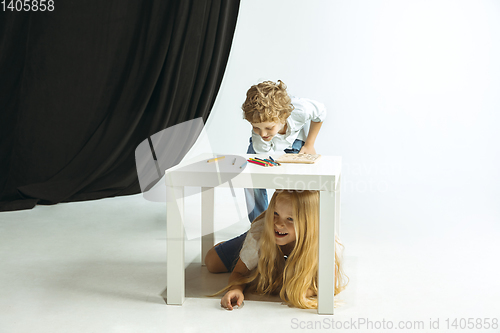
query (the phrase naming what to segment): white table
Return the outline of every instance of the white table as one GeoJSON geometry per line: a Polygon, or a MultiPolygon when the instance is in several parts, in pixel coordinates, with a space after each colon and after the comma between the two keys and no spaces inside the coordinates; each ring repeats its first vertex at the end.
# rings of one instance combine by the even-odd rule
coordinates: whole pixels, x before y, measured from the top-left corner
{"type": "MultiPolygon", "coordinates": [[[[283,164],[278,167],[264,167],[248,163],[243,169],[239,168],[247,158],[253,156],[269,158],[263,155],[229,155],[216,162],[206,163],[214,154],[202,154],[188,161],[185,161],[166,171],[167,203],[167,304],[182,305],[185,297],[184,242],[184,186],[199,186],[202,191],[202,259],[214,244],[214,187],[220,186],[224,187],[311,190],[320,190],[319,255],[318,290],[318,314],[333,314],[334,308],[335,248],[335,235],[339,233],[340,218],[341,156],[322,156],[320,160],[314,164],[283,164]],[[233,164],[235,157],[237,161],[233,164]]],[[[276,159],[279,154],[271,156],[276,159]]]]}

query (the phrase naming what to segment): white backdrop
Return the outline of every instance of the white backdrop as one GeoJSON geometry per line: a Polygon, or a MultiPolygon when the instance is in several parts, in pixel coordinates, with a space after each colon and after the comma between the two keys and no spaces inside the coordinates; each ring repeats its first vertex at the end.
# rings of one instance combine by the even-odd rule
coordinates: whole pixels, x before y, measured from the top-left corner
{"type": "Polygon", "coordinates": [[[498,231],[499,220],[500,178],[498,174],[500,133],[496,128],[500,119],[500,1],[356,1],[352,0],[338,1],[243,0],[228,66],[219,95],[206,127],[213,150],[222,153],[244,154],[247,148],[251,127],[243,118],[240,107],[250,86],[264,79],[282,80],[288,85],[290,93],[324,102],[329,112],[316,143],[317,153],[343,156],[343,224],[362,226],[359,235],[376,231],[381,235],[397,235],[399,231],[427,232],[471,223],[498,231]]]}

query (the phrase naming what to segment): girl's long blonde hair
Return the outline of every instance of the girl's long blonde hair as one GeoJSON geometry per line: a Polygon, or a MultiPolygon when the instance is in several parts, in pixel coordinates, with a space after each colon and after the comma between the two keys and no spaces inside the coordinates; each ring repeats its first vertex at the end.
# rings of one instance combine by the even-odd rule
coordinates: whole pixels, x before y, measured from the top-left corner
{"type": "MultiPolygon", "coordinates": [[[[317,308],[317,297],[305,297],[309,288],[317,296],[318,266],[319,207],[319,191],[303,191],[277,190],[274,194],[266,211],[255,219],[265,218],[265,224],[261,235],[260,246],[258,267],[252,271],[249,276],[233,282],[217,294],[221,293],[236,285],[249,284],[248,290],[260,294],[279,294],[281,299],[291,305],[301,308],[317,308]],[[296,237],[294,248],[286,260],[280,246],[275,243],[274,220],[274,213],[277,200],[286,200],[291,203],[296,237]]],[[[335,263],[335,295],[345,289],[348,281],[342,267],[342,244],[336,238],[335,263]]]]}

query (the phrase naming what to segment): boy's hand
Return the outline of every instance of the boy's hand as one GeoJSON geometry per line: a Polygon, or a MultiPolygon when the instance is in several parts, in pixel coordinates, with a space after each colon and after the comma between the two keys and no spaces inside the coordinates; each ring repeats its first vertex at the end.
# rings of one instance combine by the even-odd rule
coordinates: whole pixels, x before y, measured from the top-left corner
{"type": "Polygon", "coordinates": [[[230,290],[225,294],[221,300],[221,306],[229,310],[233,310],[233,306],[238,305],[236,306],[241,307],[242,301],[243,303],[244,296],[243,292],[239,289],[234,289],[230,290]]]}
{"type": "Polygon", "coordinates": [[[304,145],[299,152],[299,154],[316,154],[316,152],[313,145],[304,144],[304,145]]]}

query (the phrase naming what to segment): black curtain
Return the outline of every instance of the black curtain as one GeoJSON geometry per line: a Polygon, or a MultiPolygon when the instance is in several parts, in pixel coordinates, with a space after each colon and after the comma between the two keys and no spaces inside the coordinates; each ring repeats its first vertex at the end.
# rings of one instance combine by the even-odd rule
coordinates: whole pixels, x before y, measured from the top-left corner
{"type": "Polygon", "coordinates": [[[7,10],[0,13],[0,211],[28,209],[38,204],[50,204],[140,193],[135,164],[134,151],[138,144],[149,136],[167,127],[200,117],[206,120],[212,107],[222,80],[232,42],[239,6],[239,0],[127,0],[113,1],[91,0],[54,1],[54,11],[21,12],[7,10]]]}

